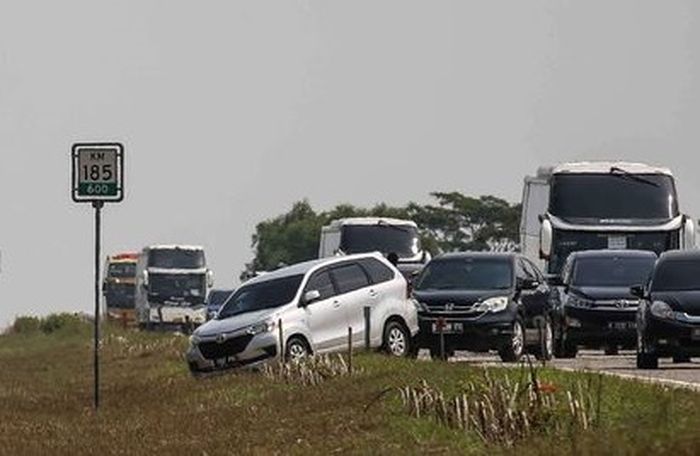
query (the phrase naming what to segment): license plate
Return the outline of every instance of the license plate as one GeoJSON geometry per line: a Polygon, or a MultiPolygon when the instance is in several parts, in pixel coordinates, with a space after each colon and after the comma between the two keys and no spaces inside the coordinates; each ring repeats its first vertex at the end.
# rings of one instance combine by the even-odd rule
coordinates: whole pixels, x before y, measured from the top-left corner
{"type": "Polygon", "coordinates": [[[636,323],[634,322],[609,322],[609,325],[608,325],[610,329],[615,329],[622,330],[635,329],[636,327],[636,323]]]}
{"type": "Polygon", "coordinates": [[[696,328],[691,331],[691,338],[694,340],[700,340],[700,328],[696,328]]]}
{"type": "Polygon", "coordinates": [[[622,250],[627,249],[627,240],[626,236],[608,236],[608,249],[622,250]]]}
{"type": "MultiPolygon", "coordinates": [[[[446,334],[451,333],[459,333],[463,332],[463,323],[445,323],[442,327],[442,333],[446,334]]],[[[437,323],[432,323],[432,332],[436,334],[440,334],[440,330],[437,323]]]]}

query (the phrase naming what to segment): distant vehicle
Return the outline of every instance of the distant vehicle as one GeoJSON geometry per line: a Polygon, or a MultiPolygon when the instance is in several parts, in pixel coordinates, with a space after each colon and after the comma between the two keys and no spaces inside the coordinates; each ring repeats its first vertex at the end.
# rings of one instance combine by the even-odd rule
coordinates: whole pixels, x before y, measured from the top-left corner
{"type": "Polygon", "coordinates": [[[208,320],[214,318],[216,314],[224,303],[230,297],[234,290],[225,290],[213,289],[209,291],[206,299],[207,317],[208,320]]]}
{"type": "Polygon", "coordinates": [[[322,227],[319,249],[319,258],[323,258],[345,254],[368,253],[378,251],[388,258],[392,253],[398,257],[397,266],[404,276],[410,279],[412,275],[421,269],[430,259],[430,254],[422,249],[417,225],[413,221],[390,218],[372,217],[363,218],[347,218],[334,220],[329,225],[322,227]]]}
{"type": "Polygon", "coordinates": [[[695,227],[693,219],[680,213],[674,179],[670,169],[636,163],[616,162],[581,162],[564,164],[551,168],[540,168],[536,177],[525,177],[520,233],[522,253],[535,262],[548,274],[557,275],[570,253],[583,250],[620,249],[650,250],[658,255],[667,250],[695,248],[695,227]]]}
{"type": "Polygon", "coordinates": [[[104,277],[102,291],[105,299],[105,303],[107,314],[107,318],[111,320],[117,320],[128,324],[132,324],[136,323],[135,304],[136,272],[136,267],[139,253],[119,253],[106,258],[104,270],[104,277]]]}
{"type": "Polygon", "coordinates": [[[662,254],[656,263],[651,279],[646,286],[640,285],[632,287],[632,293],[642,299],[637,313],[637,367],[644,369],[657,369],[659,357],[672,357],[674,362],[688,362],[692,356],[700,356],[700,250],[681,252],[669,252],[662,254]]]}
{"type": "Polygon", "coordinates": [[[137,265],[136,307],[139,326],[143,328],[186,329],[204,323],[208,317],[205,301],[208,289],[213,285],[213,274],[207,267],[203,247],[178,245],[155,245],[143,249],[137,265]]]}
{"type": "Polygon", "coordinates": [[[353,255],[315,260],[279,269],[250,280],[239,287],[218,313],[216,318],[199,327],[190,338],[190,347],[186,356],[192,373],[253,365],[280,356],[280,329],[277,322],[282,321],[283,355],[289,360],[298,360],[312,354],[344,350],[347,346],[348,328],[352,328],[353,342],[355,346],[363,346],[366,332],[364,308],[369,306],[369,341],[372,347],[379,347],[392,356],[408,356],[411,351],[411,340],[418,330],[415,307],[407,298],[407,282],[395,267],[377,253],[353,255]]]}
{"type": "Polygon", "coordinates": [[[413,295],[418,311],[420,330],[417,343],[419,347],[428,347],[433,358],[440,355],[440,332],[444,340],[444,354],[449,357],[457,350],[483,351],[497,350],[502,360],[508,362],[518,361],[525,352],[532,352],[539,358],[549,359],[552,355],[553,341],[548,297],[549,289],[542,274],[533,263],[521,255],[513,253],[489,253],[466,252],[440,255],[429,262],[415,281],[413,295]]]}
{"type": "Polygon", "coordinates": [[[580,344],[589,348],[604,348],[607,354],[616,354],[619,347],[632,348],[636,342],[636,313],[639,301],[630,291],[630,287],[636,284],[644,283],[649,279],[657,257],[653,252],[632,250],[599,250],[572,253],[563,266],[559,289],[553,290],[552,297],[554,312],[553,323],[555,338],[555,356],[565,358],[575,357],[580,344]]]}

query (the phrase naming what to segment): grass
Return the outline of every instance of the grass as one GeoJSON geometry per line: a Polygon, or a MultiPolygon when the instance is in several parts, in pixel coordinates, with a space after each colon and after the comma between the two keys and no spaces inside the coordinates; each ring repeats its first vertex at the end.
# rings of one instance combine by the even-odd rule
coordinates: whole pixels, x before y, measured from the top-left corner
{"type": "MultiPolygon", "coordinates": [[[[511,446],[484,443],[476,434],[446,426],[432,416],[414,417],[407,413],[397,389],[408,386],[417,387],[424,381],[447,395],[461,394],[468,385],[484,385],[486,377],[482,369],[463,364],[391,359],[375,354],[361,354],[355,357],[356,374],[331,376],[317,384],[307,385],[253,372],[243,372],[193,380],[181,358],[188,342],[184,336],[127,331],[117,328],[106,328],[102,354],[102,407],[97,415],[92,410],[91,328],[86,325],[71,325],[47,333],[39,330],[0,336],[0,454],[317,454],[326,453],[379,454],[500,454],[630,454],[653,453],[696,454],[700,443],[700,394],[591,374],[540,369],[537,378],[557,395],[588,385],[601,386],[598,420],[589,431],[567,426],[544,427],[511,446]]],[[[494,380],[528,378],[527,369],[490,368],[487,375],[494,380]]],[[[566,420],[565,413],[552,418],[566,420]]]]}

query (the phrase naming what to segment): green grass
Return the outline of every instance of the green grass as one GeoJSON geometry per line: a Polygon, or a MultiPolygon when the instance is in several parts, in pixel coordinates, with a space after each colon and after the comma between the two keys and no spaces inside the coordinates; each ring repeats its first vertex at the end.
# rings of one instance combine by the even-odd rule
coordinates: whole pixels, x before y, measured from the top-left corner
{"type": "MultiPolygon", "coordinates": [[[[0,454],[287,454],[348,453],[359,454],[492,453],[557,454],[696,454],[700,443],[700,394],[590,374],[576,374],[544,369],[538,373],[541,380],[555,386],[560,394],[581,384],[602,382],[599,424],[590,431],[541,432],[517,443],[515,448],[487,446],[475,435],[447,428],[428,418],[411,418],[404,412],[398,394],[389,393],[377,401],[377,395],[388,388],[415,385],[424,380],[450,394],[460,392],[465,382],[483,382],[484,371],[472,365],[391,359],[375,354],[362,354],[355,358],[361,373],[333,378],[315,387],[281,383],[249,371],[196,380],[190,376],[181,356],[187,345],[186,337],[107,328],[103,348],[102,408],[97,416],[92,409],[92,343],[89,325],[71,325],[49,333],[36,331],[0,336],[0,454]]],[[[528,375],[526,370],[491,368],[488,373],[494,377],[528,375]]]]}

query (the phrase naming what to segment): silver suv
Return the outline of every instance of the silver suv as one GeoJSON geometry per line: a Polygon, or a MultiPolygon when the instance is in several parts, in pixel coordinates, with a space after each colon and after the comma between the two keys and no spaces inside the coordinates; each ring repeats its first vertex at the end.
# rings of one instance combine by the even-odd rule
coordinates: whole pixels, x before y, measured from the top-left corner
{"type": "Polygon", "coordinates": [[[408,298],[407,282],[397,269],[379,254],[371,253],[315,260],[287,267],[262,275],[243,284],[224,304],[216,317],[198,328],[192,335],[186,357],[191,371],[195,373],[256,364],[279,356],[281,346],[287,359],[299,359],[312,354],[344,350],[347,346],[348,328],[352,328],[353,345],[360,347],[365,344],[366,326],[369,326],[370,347],[381,348],[393,356],[408,356],[412,350],[412,340],[418,331],[416,308],[408,298]],[[369,309],[369,317],[365,316],[365,308],[369,309]]]}

